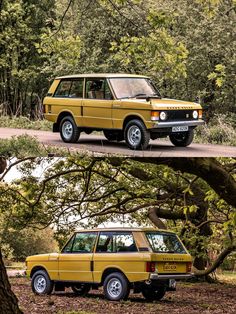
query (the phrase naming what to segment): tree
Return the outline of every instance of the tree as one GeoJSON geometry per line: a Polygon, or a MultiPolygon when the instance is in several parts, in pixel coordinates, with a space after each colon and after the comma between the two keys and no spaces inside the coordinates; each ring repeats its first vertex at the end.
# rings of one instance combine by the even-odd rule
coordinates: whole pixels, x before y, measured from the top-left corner
{"type": "Polygon", "coordinates": [[[209,249],[219,254],[215,261],[217,267],[226,256],[235,250],[235,165],[231,159],[223,159],[221,162],[215,159],[197,158],[180,159],[176,158],[149,158],[135,159],[82,157],[71,157],[54,161],[48,159],[45,172],[41,178],[32,175],[33,169],[43,162],[38,159],[31,159],[23,163],[20,168],[23,178],[10,185],[5,185],[2,193],[6,198],[1,197],[0,201],[4,202],[6,211],[9,215],[8,220],[17,227],[41,225],[43,227],[53,224],[57,230],[57,236],[60,241],[69,233],[79,226],[93,226],[109,221],[122,221],[141,224],[147,223],[148,218],[156,225],[162,228],[166,225],[179,233],[195,258],[194,265],[200,272],[196,270],[196,274],[203,275],[208,273],[209,269],[205,270],[209,249]]]}
{"type": "MultiPolygon", "coordinates": [[[[23,312],[19,309],[18,305],[18,301],[16,297],[12,291],[11,292],[11,288],[7,275],[6,270],[3,263],[1,251],[1,247],[0,249],[0,312],[5,314],[13,314],[11,313],[18,314],[22,314],[23,312]]],[[[4,172],[6,165],[6,161],[1,156],[0,158],[0,174],[4,172]]]]}

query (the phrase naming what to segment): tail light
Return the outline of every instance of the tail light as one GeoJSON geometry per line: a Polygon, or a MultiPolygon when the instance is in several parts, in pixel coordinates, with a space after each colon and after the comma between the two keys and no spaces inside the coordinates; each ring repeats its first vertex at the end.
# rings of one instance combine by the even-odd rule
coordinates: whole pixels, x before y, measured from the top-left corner
{"type": "Polygon", "coordinates": [[[46,111],[46,105],[43,105],[43,112],[45,115],[46,111]]]}
{"type": "Polygon", "coordinates": [[[202,119],[203,113],[203,111],[201,110],[198,111],[199,115],[199,119],[202,119]]]}
{"type": "Polygon", "coordinates": [[[187,262],[186,265],[186,271],[187,273],[191,273],[192,266],[192,262],[187,262]]]}
{"type": "Polygon", "coordinates": [[[154,262],[147,262],[146,267],[146,271],[149,272],[155,272],[156,270],[156,263],[154,262]]]}

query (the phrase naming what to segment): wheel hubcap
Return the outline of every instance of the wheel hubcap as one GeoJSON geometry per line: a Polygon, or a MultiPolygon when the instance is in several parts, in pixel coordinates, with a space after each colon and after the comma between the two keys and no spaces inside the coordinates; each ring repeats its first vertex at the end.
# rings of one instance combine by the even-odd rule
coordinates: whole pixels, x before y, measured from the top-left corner
{"type": "Polygon", "coordinates": [[[62,126],[62,133],[64,138],[68,140],[70,139],[73,133],[73,127],[70,121],[65,121],[62,126]]]}
{"type": "Polygon", "coordinates": [[[127,135],[129,143],[133,146],[137,146],[140,143],[141,139],[141,130],[135,125],[131,126],[128,130],[127,135]]]}
{"type": "Polygon", "coordinates": [[[108,283],[107,287],[108,287],[107,289],[109,294],[112,298],[116,298],[117,297],[121,294],[122,290],[122,285],[120,281],[118,279],[114,278],[115,279],[111,279],[108,283]]]}
{"type": "Polygon", "coordinates": [[[41,293],[43,293],[45,291],[46,285],[46,280],[42,275],[38,275],[40,276],[37,276],[34,283],[34,287],[36,291],[36,292],[41,293]]]}

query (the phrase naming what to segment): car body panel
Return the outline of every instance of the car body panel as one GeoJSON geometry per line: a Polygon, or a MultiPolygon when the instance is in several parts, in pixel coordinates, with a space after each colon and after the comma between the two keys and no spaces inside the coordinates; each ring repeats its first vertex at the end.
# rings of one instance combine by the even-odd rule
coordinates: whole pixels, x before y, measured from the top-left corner
{"type": "MultiPolygon", "coordinates": [[[[110,269],[115,269],[120,271],[125,274],[130,283],[149,280],[151,275],[156,274],[158,277],[164,275],[168,277],[168,274],[172,276],[180,276],[190,275],[187,265],[193,260],[188,252],[182,254],[172,253],[157,253],[153,252],[146,237],[145,232],[155,232],[169,234],[173,236],[176,233],[150,228],[111,228],[103,229],[96,228],[91,230],[82,230],[77,233],[86,233],[97,232],[97,238],[95,242],[95,246],[92,253],[66,253],[64,252],[31,256],[26,258],[27,268],[27,275],[31,277],[35,269],[43,268],[47,271],[51,280],[71,282],[72,281],[98,283],[102,282],[104,272],[110,269]],[[138,251],[116,252],[96,252],[96,247],[98,244],[99,234],[104,231],[112,234],[125,232],[133,235],[134,242],[138,251]],[[155,262],[156,268],[154,273],[150,273],[146,268],[148,262],[155,262]]],[[[66,247],[70,241],[67,241],[66,247]]]]}

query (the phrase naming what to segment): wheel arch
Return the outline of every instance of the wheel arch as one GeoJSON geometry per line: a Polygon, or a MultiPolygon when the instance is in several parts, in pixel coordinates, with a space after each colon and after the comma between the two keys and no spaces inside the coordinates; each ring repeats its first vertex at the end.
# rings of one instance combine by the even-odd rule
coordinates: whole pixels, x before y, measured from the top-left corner
{"type": "Polygon", "coordinates": [[[70,111],[64,111],[60,112],[58,116],[57,121],[58,126],[59,126],[62,119],[67,116],[70,116],[74,119],[73,113],[70,111]]]}
{"type": "Polygon", "coordinates": [[[34,266],[31,271],[30,274],[30,278],[32,278],[35,273],[40,270],[42,270],[46,272],[50,279],[50,277],[48,273],[48,272],[44,266],[34,266]]]}
{"type": "Polygon", "coordinates": [[[103,272],[101,279],[101,283],[103,286],[106,277],[112,273],[113,273],[117,272],[123,274],[126,279],[129,284],[130,282],[126,275],[125,274],[120,268],[116,267],[108,267],[110,268],[106,268],[103,272]]]}
{"type": "Polygon", "coordinates": [[[134,114],[126,116],[123,122],[123,131],[125,127],[129,121],[137,119],[136,120],[142,121],[140,122],[144,123],[144,124],[146,128],[146,126],[145,122],[142,117],[136,114],[134,114]]]}

